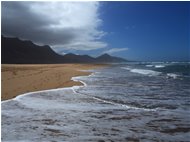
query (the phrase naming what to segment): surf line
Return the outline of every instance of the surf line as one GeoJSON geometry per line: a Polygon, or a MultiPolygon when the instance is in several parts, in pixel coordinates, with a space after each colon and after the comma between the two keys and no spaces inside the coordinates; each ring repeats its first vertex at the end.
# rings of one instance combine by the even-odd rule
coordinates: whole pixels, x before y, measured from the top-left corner
{"type": "Polygon", "coordinates": [[[142,108],[134,107],[123,104],[117,103],[110,101],[101,99],[97,97],[92,97],[86,94],[80,93],[75,90],[76,89],[78,89],[82,87],[86,87],[88,85],[85,82],[78,79],[77,78],[87,77],[94,76],[96,72],[92,72],[90,75],[86,76],[80,76],[72,77],[71,80],[77,82],[81,82],[82,85],[78,86],[67,87],[61,88],[52,89],[44,90],[37,91],[25,93],[17,96],[17,97],[7,100],[1,102],[1,104],[12,101],[19,101],[23,97],[37,93],[41,93],[50,92],[62,90],[68,89],[72,89],[72,91],[76,94],[80,95],[84,95],[88,97],[90,97],[98,101],[103,102],[109,104],[115,105],[126,108],[127,109],[134,109],[138,110],[151,111],[155,111],[158,109],[152,109],[142,108]]]}
{"type": "MultiPolygon", "coordinates": [[[[9,99],[7,100],[1,101],[1,104],[7,103],[11,101],[19,101],[23,97],[38,93],[44,93],[49,92],[58,91],[66,89],[72,89],[72,91],[74,87],[76,89],[84,86],[72,86],[70,87],[65,87],[61,88],[49,89],[45,90],[35,91],[24,93],[19,95],[14,98],[9,99]]],[[[76,80],[73,80],[73,78],[82,77],[87,77],[85,76],[75,76],[77,77],[72,77],[71,80],[73,81],[78,82],[78,80],[75,81],[76,80]]],[[[96,73],[94,72],[93,72],[89,75],[87,76],[92,76],[96,73]]],[[[85,86],[87,85],[83,82],[80,82],[85,86]]],[[[85,70],[88,72],[91,72],[87,70],[85,70]]]]}
{"type": "MultiPolygon", "coordinates": [[[[81,87],[85,87],[88,85],[83,81],[79,80],[76,78],[87,77],[85,76],[80,76],[76,77],[72,77],[71,80],[76,82],[80,82],[84,85],[82,86],[73,86],[72,89],[74,93],[80,95],[84,95],[88,97],[90,97],[98,101],[113,105],[120,106],[118,107],[123,107],[127,109],[143,110],[146,111],[157,111],[157,107],[156,109],[153,109],[141,108],[125,105],[126,104],[117,103],[110,101],[98,98],[99,97],[92,97],[84,93],[80,93],[74,89],[79,89],[81,87]]],[[[93,73],[88,76],[92,76],[96,74],[94,73],[93,73]]]]}

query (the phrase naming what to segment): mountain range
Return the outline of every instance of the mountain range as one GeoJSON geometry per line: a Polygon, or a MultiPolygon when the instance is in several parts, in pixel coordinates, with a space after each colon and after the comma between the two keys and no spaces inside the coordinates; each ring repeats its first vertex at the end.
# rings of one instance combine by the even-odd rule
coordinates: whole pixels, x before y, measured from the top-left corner
{"type": "Polygon", "coordinates": [[[50,46],[46,45],[42,46],[37,45],[30,41],[26,40],[21,40],[17,38],[12,38],[1,36],[1,63],[4,64],[45,64],[64,63],[113,63],[124,62],[128,61],[122,58],[111,56],[107,54],[104,54],[100,56],[95,58],[88,55],[76,55],[71,53],[63,55],[60,55],[53,51],[50,46]]]}

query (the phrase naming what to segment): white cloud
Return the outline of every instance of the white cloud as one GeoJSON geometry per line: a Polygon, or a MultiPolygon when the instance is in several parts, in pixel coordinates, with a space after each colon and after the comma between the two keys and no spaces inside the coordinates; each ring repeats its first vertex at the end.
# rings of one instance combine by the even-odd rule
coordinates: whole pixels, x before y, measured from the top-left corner
{"type": "Polygon", "coordinates": [[[103,53],[111,54],[123,51],[127,51],[129,49],[127,48],[113,48],[108,50],[107,50],[102,53],[105,54],[103,53]]]}
{"type": "Polygon", "coordinates": [[[60,47],[65,49],[88,50],[103,48],[108,45],[100,39],[107,33],[99,29],[103,21],[99,17],[99,9],[100,5],[99,2],[59,2],[53,1],[51,2],[2,2],[2,33],[6,35],[19,37],[23,39],[28,39],[38,43],[51,45],[54,48],[60,47]]]}
{"type": "MultiPolygon", "coordinates": [[[[79,50],[77,49],[84,50],[93,50],[103,48],[107,46],[107,44],[103,42],[97,41],[93,42],[95,41],[86,41],[82,42],[78,41],[80,42],[76,42],[70,43],[65,45],[65,49],[69,49],[67,50],[72,49],[79,50]],[[90,48],[88,48],[89,46],[90,44],[90,48]]],[[[61,45],[57,45],[53,48],[57,49],[55,48],[59,48],[63,46],[61,45]]]]}

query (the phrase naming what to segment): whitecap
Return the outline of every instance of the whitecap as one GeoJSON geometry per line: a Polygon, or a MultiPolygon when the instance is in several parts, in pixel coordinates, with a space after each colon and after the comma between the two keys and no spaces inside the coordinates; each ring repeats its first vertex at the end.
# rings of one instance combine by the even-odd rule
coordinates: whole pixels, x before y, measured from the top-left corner
{"type": "Polygon", "coordinates": [[[152,70],[138,69],[132,69],[131,72],[135,73],[144,74],[142,75],[156,76],[161,74],[161,72],[154,71],[152,70]]]}
{"type": "Polygon", "coordinates": [[[155,65],[155,68],[164,68],[166,66],[164,65],[155,65]]]}
{"type": "Polygon", "coordinates": [[[167,73],[167,77],[169,78],[173,78],[176,79],[180,76],[179,75],[172,73],[167,73]]]}
{"type": "Polygon", "coordinates": [[[146,75],[151,76],[157,76],[161,74],[161,72],[153,71],[153,70],[139,69],[132,69],[124,67],[121,68],[124,69],[131,71],[130,72],[146,75]]]}
{"type": "Polygon", "coordinates": [[[153,67],[155,65],[146,65],[146,67],[153,67]]]}

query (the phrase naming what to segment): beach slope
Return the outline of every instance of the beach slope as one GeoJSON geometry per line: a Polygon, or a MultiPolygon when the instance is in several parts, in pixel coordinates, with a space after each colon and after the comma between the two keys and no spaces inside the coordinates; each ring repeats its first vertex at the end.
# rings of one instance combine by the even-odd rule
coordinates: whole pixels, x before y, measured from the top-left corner
{"type": "Polygon", "coordinates": [[[65,87],[69,87],[75,85],[81,85],[81,83],[72,81],[71,78],[74,76],[81,76],[90,74],[90,72],[84,72],[79,70],[85,70],[94,69],[105,66],[101,64],[48,64],[24,65],[18,64],[20,65],[12,64],[2,64],[1,67],[1,80],[2,86],[1,84],[2,89],[1,94],[1,100],[5,100],[13,98],[19,95],[24,93],[42,90],[52,89],[65,87]]]}

